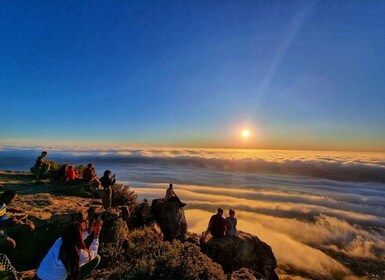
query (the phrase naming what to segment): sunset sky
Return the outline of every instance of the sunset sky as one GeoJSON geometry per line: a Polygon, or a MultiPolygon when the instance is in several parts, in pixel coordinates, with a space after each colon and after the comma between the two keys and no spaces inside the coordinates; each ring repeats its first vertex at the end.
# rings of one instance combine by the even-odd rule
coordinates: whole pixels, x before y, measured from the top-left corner
{"type": "Polygon", "coordinates": [[[385,151],[385,1],[247,1],[64,1],[1,1],[0,7],[0,143],[16,144],[27,143],[58,143],[251,148],[385,151]],[[240,134],[244,128],[251,132],[246,139],[240,134]]]}

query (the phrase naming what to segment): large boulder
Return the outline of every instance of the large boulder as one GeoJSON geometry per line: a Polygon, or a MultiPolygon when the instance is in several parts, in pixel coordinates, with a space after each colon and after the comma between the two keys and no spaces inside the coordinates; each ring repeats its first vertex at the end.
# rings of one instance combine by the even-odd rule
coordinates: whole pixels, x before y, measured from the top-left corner
{"type": "Polygon", "coordinates": [[[256,236],[243,232],[239,232],[238,236],[218,238],[213,238],[209,239],[201,250],[209,256],[209,257],[222,266],[225,272],[231,272],[236,271],[242,268],[247,268],[258,273],[263,276],[264,279],[271,280],[279,279],[274,270],[277,266],[277,262],[270,246],[261,240],[256,236]]]}
{"type": "Polygon", "coordinates": [[[171,241],[177,238],[185,237],[187,230],[187,223],[180,220],[184,218],[184,210],[179,207],[179,201],[168,201],[164,199],[154,199],[152,202],[151,208],[153,215],[161,229],[164,235],[164,241],[171,241]]]}

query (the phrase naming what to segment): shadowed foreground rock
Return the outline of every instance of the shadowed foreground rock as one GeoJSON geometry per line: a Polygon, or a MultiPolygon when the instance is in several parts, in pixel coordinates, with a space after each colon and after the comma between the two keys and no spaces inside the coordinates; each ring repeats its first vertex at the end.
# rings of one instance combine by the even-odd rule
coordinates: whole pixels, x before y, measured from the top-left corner
{"type": "Polygon", "coordinates": [[[277,266],[277,262],[273,253],[271,247],[257,237],[244,232],[239,232],[239,235],[233,237],[213,238],[207,241],[202,251],[217,263],[221,264],[225,272],[230,272],[239,270],[242,268],[247,268],[260,274],[265,279],[273,280],[278,279],[278,277],[274,270],[277,266]]]}
{"type": "Polygon", "coordinates": [[[263,276],[256,272],[246,268],[243,268],[239,270],[232,273],[231,276],[231,280],[263,280],[265,279],[263,276]]]}
{"type": "Polygon", "coordinates": [[[184,210],[179,208],[179,201],[167,201],[162,198],[160,199],[154,199],[152,202],[151,208],[153,215],[160,227],[164,235],[164,241],[170,241],[175,239],[186,234],[187,227],[183,228],[179,220],[180,212],[184,217],[184,210]]]}

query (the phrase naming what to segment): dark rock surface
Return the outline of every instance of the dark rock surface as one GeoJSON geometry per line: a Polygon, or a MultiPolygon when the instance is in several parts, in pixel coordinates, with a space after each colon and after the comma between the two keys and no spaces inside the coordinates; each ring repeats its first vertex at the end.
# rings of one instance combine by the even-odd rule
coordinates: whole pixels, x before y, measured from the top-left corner
{"type": "Polygon", "coordinates": [[[265,278],[260,274],[250,269],[244,268],[241,269],[237,271],[231,273],[231,280],[264,280],[265,278]]]}
{"type": "Polygon", "coordinates": [[[225,272],[229,272],[236,271],[242,268],[248,268],[260,274],[266,279],[273,280],[278,279],[278,277],[274,270],[277,266],[277,262],[270,246],[261,240],[256,236],[243,232],[239,232],[238,236],[218,238],[213,238],[209,239],[201,250],[217,263],[221,264],[225,272]]]}
{"type": "Polygon", "coordinates": [[[179,208],[179,201],[167,201],[162,198],[160,199],[156,199],[152,201],[151,209],[154,217],[155,218],[163,233],[165,241],[170,241],[185,235],[187,231],[187,227],[183,227],[179,220],[179,216],[181,213],[184,217],[184,210],[179,208]]]}

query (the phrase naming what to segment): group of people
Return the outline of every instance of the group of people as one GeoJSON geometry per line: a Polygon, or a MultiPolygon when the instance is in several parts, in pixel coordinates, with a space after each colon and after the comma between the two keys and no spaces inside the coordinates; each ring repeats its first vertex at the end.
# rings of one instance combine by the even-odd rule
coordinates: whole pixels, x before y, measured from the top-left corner
{"type": "MultiPolygon", "coordinates": [[[[100,220],[94,220],[89,228],[86,221],[80,221],[72,222],[63,232],[60,238],[58,238],[40,264],[35,279],[48,280],[85,279],[99,263],[101,258],[97,253],[99,244],[99,236],[103,222],[100,220]],[[91,234],[93,235],[93,240],[88,249],[84,241],[91,234]]],[[[8,253],[16,247],[16,239],[22,238],[26,234],[32,232],[35,228],[34,224],[25,217],[9,217],[7,213],[7,206],[18,196],[14,190],[7,190],[0,195],[0,245],[1,251],[8,253]]]]}
{"type": "MultiPolygon", "coordinates": [[[[50,249],[40,264],[35,277],[38,280],[84,279],[96,268],[100,261],[100,256],[97,254],[99,245],[99,236],[103,222],[100,220],[93,220],[89,227],[87,221],[76,221],[71,223],[63,232],[50,249]],[[91,245],[87,248],[84,240],[92,234],[92,240],[91,245]]],[[[10,250],[16,247],[16,242],[13,238],[33,231],[35,227],[32,222],[25,217],[15,218],[8,218],[6,207],[18,196],[14,190],[7,190],[0,195],[0,247],[4,250],[10,250]]],[[[77,176],[73,166],[69,165],[63,166],[64,176],[61,177],[67,182],[71,182],[71,180],[80,180],[87,182],[99,184],[103,187],[102,195],[103,207],[106,209],[112,206],[112,187],[116,182],[116,177],[110,170],[106,170],[101,178],[99,179],[91,162],[83,172],[81,179],[77,176]]],[[[223,219],[223,209],[218,208],[217,213],[210,218],[209,224],[207,230],[201,235],[204,241],[208,233],[217,238],[228,236],[233,236],[237,234],[235,212],[232,208],[229,211],[229,217],[223,219]]],[[[51,165],[45,159],[48,154],[45,150],[37,159],[35,165],[31,170],[36,174],[37,180],[43,179],[47,175],[51,165]]],[[[182,202],[176,194],[173,188],[173,184],[169,184],[165,196],[166,201],[177,201],[179,204],[179,210],[178,215],[181,225],[186,227],[182,232],[187,232],[187,225],[183,210],[181,209],[187,204],[182,202]]]]}
{"type": "MultiPolygon", "coordinates": [[[[89,163],[83,172],[81,177],[78,176],[73,165],[65,164],[61,167],[58,171],[57,179],[62,180],[67,184],[77,184],[85,182],[97,187],[100,185],[102,186],[102,202],[105,209],[111,207],[112,203],[112,187],[116,182],[116,177],[114,173],[113,176],[111,170],[105,170],[103,176],[99,178],[95,170],[93,163],[89,163]]],[[[48,155],[48,151],[43,151],[36,161],[35,165],[31,168],[31,172],[35,173],[36,177],[37,183],[41,183],[41,180],[46,178],[48,173],[50,169],[50,163],[45,159],[48,155]]]]}

